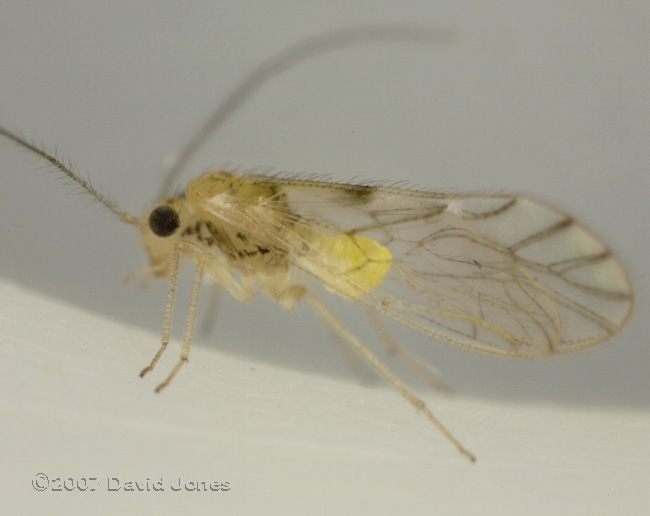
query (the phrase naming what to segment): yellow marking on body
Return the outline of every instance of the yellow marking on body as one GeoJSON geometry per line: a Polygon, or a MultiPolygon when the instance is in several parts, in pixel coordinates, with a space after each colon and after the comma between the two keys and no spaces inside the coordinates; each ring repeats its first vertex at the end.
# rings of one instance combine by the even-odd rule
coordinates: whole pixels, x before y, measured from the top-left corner
{"type": "Polygon", "coordinates": [[[318,274],[324,281],[327,289],[338,293],[344,297],[351,299],[360,297],[379,285],[390,268],[392,263],[392,256],[389,250],[371,238],[355,235],[341,235],[334,237],[322,235],[318,241],[312,243],[314,251],[318,252],[323,265],[317,269],[318,274]]]}

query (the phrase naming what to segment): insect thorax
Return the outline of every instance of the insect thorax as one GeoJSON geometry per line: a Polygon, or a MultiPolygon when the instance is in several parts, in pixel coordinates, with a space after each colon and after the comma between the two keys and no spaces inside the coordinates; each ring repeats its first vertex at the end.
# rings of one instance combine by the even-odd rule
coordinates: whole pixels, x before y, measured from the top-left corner
{"type": "Polygon", "coordinates": [[[219,266],[231,271],[238,270],[244,275],[274,276],[289,270],[282,235],[287,233],[287,208],[272,185],[260,185],[228,172],[216,172],[195,178],[188,183],[184,196],[168,199],[155,208],[152,212],[168,206],[179,215],[178,230],[172,235],[157,235],[150,222],[141,228],[141,240],[148,252],[153,273],[167,277],[172,256],[179,242],[189,242],[203,255],[208,255],[218,262],[219,266]],[[277,223],[282,218],[282,224],[277,223]]]}
{"type": "MultiPolygon", "coordinates": [[[[239,176],[226,172],[216,172],[195,178],[188,183],[185,196],[167,200],[152,211],[150,218],[160,215],[160,221],[152,220],[142,229],[141,238],[149,253],[152,269],[159,276],[169,276],[171,258],[179,243],[186,242],[192,245],[192,259],[202,261],[210,275],[209,261],[223,272],[241,272],[241,280],[253,290],[264,289],[277,292],[290,283],[289,273],[290,265],[295,265],[320,279],[324,286],[346,298],[357,298],[369,292],[381,283],[392,262],[390,250],[368,237],[342,232],[326,232],[292,210],[281,184],[260,176],[239,176]],[[178,213],[178,220],[172,220],[171,226],[179,228],[174,234],[169,234],[169,211],[178,213]]],[[[218,271],[213,270],[212,274],[218,282],[218,271]]]]}

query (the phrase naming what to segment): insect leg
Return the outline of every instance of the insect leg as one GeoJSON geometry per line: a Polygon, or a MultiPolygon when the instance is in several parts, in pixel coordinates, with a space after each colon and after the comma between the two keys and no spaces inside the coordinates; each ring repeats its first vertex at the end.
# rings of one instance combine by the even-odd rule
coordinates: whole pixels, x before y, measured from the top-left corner
{"type": "Polygon", "coordinates": [[[226,289],[237,301],[242,302],[248,301],[254,297],[256,293],[245,290],[242,286],[224,266],[210,254],[205,252],[201,248],[190,242],[179,242],[176,247],[180,253],[189,258],[204,269],[207,274],[219,285],[226,289]]]}
{"type": "Polygon", "coordinates": [[[388,354],[398,359],[422,380],[434,390],[449,394],[453,394],[453,388],[448,385],[438,378],[436,374],[420,361],[415,358],[397,341],[384,322],[375,310],[367,309],[366,311],[370,320],[375,327],[385,347],[388,354]]]}
{"type": "Polygon", "coordinates": [[[148,372],[152,371],[158,361],[169,343],[175,293],[179,268],[180,252],[177,248],[173,254],[171,261],[170,267],[169,286],[164,318],[161,346],[155,355],[150,364],[141,371],[140,377],[144,377],[148,372]]]}
{"type": "Polygon", "coordinates": [[[369,385],[375,382],[377,379],[374,369],[371,369],[368,363],[353,350],[341,337],[337,332],[330,328],[329,327],[333,344],[345,362],[346,366],[351,370],[362,384],[369,385]]]}
{"type": "Polygon", "coordinates": [[[225,288],[238,300],[243,302],[251,298],[252,294],[244,290],[241,286],[223,266],[209,254],[204,252],[197,246],[188,242],[181,242],[176,245],[170,266],[170,280],[163,327],[162,344],[152,361],[140,374],[141,377],[153,369],[169,343],[173,312],[173,308],[181,255],[188,257],[195,262],[196,266],[189,309],[186,324],[185,334],[179,361],[168,376],[166,380],[157,386],[154,391],[158,392],[168,385],[180,369],[184,363],[188,361],[189,351],[193,335],[198,305],[199,295],[204,270],[218,283],[225,288]]]}
{"type": "Polygon", "coordinates": [[[199,329],[199,333],[203,336],[211,335],[214,330],[220,303],[220,290],[217,285],[211,285],[209,290],[210,296],[207,306],[206,314],[202,319],[199,329]]]}
{"type": "Polygon", "coordinates": [[[180,369],[185,362],[187,362],[196,318],[199,296],[203,273],[203,266],[197,262],[193,283],[190,305],[186,323],[185,334],[179,361],[168,376],[165,381],[159,384],[154,391],[158,392],[168,385],[180,369]]]}
{"type": "Polygon", "coordinates": [[[464,448],[461,444],[453,435],[433,414],[428,408],[423,400],[416,396],[412,390],[394,375],[390,369],[377,358],[358,338],[353,335],[327,307],[317,300],[306,294],[302,297],[318,315],[362,356],[382,376],[410,403],[419,411],[423,412],[429,420],[459,451],[473,462],[477,459],[471,452],[464,448]]]}

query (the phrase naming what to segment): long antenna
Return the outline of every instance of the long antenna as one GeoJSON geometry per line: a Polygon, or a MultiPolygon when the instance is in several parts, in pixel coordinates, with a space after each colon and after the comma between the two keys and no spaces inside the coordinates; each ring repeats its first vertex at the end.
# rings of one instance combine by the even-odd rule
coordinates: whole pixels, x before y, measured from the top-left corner
{"type": "Polygon", "coordinates": [[[83,179],[73,172],[71,168],[65,165],[59,160],[45,151],[39,148],[17,135],[0,126],[0,134],[43,159],[63,173],[75,183],[101,203],[113,213],[120,217],[121,221],[134,225],[138,225],[138,219],[130,214],[120,209],[112,202],[99,192],[87,181],[83,179]]]}
{"type": "Polygon", "coordinates": [[[385,24],[387,25],[358,26],[330,32],[307,38],[292,45],[259,65],[243,79],[233,91],[218,107],[181,150],[174,155],[173,161],[169,167],[160,192],[160,198],[170,195],[173,183],[186,164],[206,140],[219,129],[233,112],[246,101],[263,85],[271,79],[303,61],[325,53],[364,43],[390,41],[425,44],[440,44],[449,43],[453,38],[453,33],[450,29],[426,27],[413,25],[385,24]]]}

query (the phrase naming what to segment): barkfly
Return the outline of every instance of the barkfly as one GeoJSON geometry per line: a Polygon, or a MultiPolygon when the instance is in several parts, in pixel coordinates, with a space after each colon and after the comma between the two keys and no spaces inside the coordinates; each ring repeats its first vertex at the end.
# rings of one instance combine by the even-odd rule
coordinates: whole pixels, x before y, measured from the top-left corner
{"type": "Polygon", "coordinates": [[[50,163],[124,222],[135,226],[149,257],[148,273],[169,280],[161,346],[141,376],[153,370],[169,342],[175,291],[181,261],[188,259],[196,265],[186,330],[179,361],[156,391],[167,386],[188,358],[203,275],[207,275],[242,303],[262,292],[290,311],[300,302],[306,303],[348,344],[470,460],[476,459],[438,420],[419,397],[397,377],[291,274],[299,270],[318,280],[326,290],[355,301],[434,338],[480,352],[511,357],[543,357],[581,350],[609,339],[627,322],[633,307],[633,292],[624,268],[607,246],[573,217],[533,199],[514,195],[448,195],[380,185],[341,184],[292,176],[274,176],[216,171],[190,180],[181,196],[170,196],[171,186],[188,159],[237,107],[273,76],[307,58],[363,42],[392,40],[441,44],[449,39],[449,32],[411,27],[386,26],[347,29],[303,40],[258,66],[220,106],[184,148],[169,171],[158,202],[141,218],[123,211],[56,158],[2,127],[0,134],[50,163]]]}

